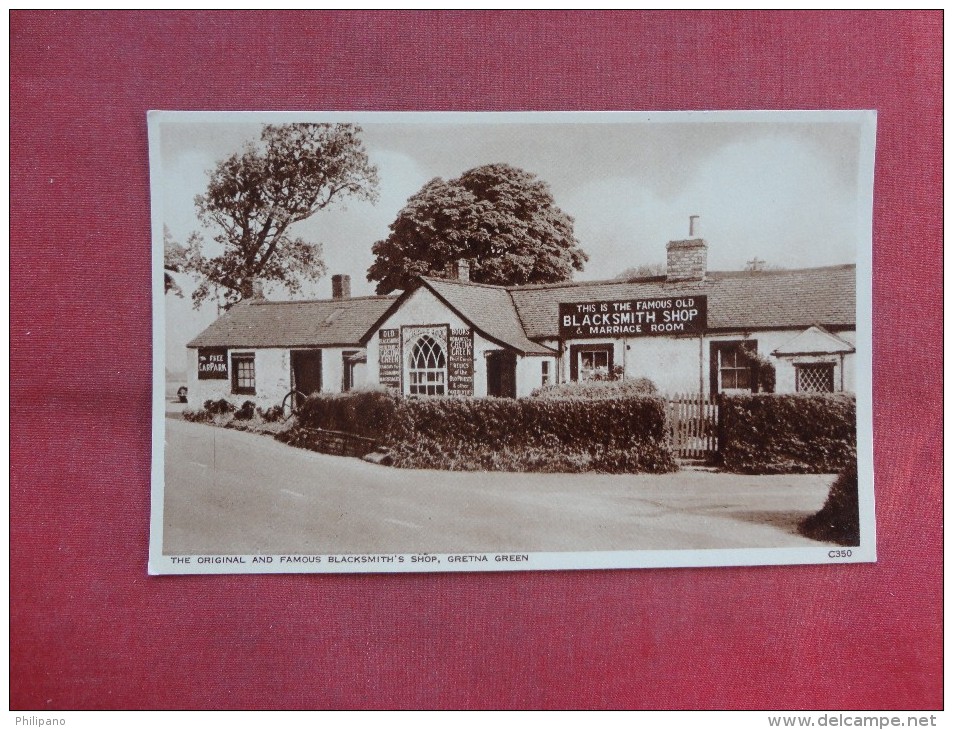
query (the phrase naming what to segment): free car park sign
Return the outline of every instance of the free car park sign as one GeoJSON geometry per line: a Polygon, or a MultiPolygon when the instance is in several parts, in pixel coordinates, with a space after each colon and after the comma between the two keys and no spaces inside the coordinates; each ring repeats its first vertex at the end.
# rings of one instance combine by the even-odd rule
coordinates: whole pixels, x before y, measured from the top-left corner
{"type": "Polygon", "coordinates": [[[707,326],[707,297],[703,295],[626,300],[616,300],[559,304],[559,336],[564,339],[599,337],[628,337],[702,334],[707,326]]]}
{"type": "Polygon", "coordinates": [[[227,360],[227,348],[199,348],[198,357],[198,380],[223,379],[228,379],[227,360]]]}

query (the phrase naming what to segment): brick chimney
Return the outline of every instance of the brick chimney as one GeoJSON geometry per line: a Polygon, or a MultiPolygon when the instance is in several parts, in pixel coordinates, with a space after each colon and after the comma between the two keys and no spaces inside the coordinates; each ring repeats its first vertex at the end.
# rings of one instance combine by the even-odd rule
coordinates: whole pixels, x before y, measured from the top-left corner
{"type": "Polygon", "coordinates": [[[332,299],[347,299],[351,297],[351,291],[350,276],[348,275],[337,274],[332,276],[332,299]]]}
{"type": "Polygon", "coordinates": [[[704,281],[707,271],[707,242],[700,237],[699,224],[699,216],[693,214],[690,218],[689,238],[682,240],[673,240],[667,243],[667,281],[672,282],[699,282],[704,281]]]}
{"type": "Polygon", "coordinates": [[[458,280],[462,282],[470,282],[470,264],[469,260],[461,258],[456,261],[452,261],[447,264],[445,268],[445,278],[453,280],[458,280]]]}

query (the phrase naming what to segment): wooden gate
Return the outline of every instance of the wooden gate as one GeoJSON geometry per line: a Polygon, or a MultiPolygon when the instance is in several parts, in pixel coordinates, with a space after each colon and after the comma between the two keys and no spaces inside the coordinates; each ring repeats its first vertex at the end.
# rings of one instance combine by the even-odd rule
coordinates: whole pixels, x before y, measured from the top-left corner
{"type": "Polygon", "coordinates": [[[718,450],[718,406],[716,400],[697,393],[692,394],[675,394],[668,397],[668,426],[671,443],[676,457],[687,459],[710,459],[718,450]]]}

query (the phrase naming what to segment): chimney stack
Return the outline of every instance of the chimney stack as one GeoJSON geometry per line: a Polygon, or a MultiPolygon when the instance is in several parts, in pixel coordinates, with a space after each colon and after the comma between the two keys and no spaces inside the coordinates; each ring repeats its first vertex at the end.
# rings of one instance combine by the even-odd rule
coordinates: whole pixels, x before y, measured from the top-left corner
{"type": "Polygon", "coordinates": [[[672,282],[704,282],[707,271],[707,242],[699,236],[700,228],[698,215],[691,215],[690,221],[689,239],[670,241],[667,245],[667,281],[672,282]]]}
{"type": "Polygon", "coordinates": [[[455,261],[451,261],[446,264],[443,276],[447,279],[465,282],[470,282],[470,261],[462,258],[455,261]]]}
{"type": "Polygon", "coordinates": [[[348,275],[337,274],[332,276],[332,299],[347,299],[351,297],[350,276],[348,275]]]}

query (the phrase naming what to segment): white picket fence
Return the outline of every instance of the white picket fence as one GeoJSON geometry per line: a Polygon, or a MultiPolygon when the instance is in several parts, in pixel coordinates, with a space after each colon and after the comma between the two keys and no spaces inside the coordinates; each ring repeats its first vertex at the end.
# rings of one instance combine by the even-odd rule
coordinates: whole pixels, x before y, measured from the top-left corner
{"type": "Polygon", "coordinates": [[[698,393],[668,395],[668,424],[670,441],[677,457],[692,459],[708,459],[718,451],[718,406],[716,400],[698,393]]]}

